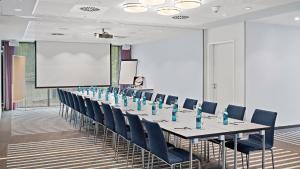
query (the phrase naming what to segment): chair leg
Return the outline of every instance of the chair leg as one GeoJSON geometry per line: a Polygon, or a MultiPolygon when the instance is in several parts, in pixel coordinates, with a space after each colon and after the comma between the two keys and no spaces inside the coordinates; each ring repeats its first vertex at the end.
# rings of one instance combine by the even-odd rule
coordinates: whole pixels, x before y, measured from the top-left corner
{"type": "Polygon", "coordinates": [[[130,147],[130,143],[127,139],[127,166],[128,168],[129,159],[129,155],[130,147]]]}
{"type": "Polygon", "coordinates": [[[97,139],[98,131],[98,124],[99,123],[95,122],[94,133],[94,143],[95,145],[97,140],[95,139],[97,139]]]}
{"type": "Polygon", "coordinates": [[[214,146],[215,148],[214,143],[211,143],[213,152],[213,156],[215,159],[215,151],[214,146]]]}
{"type": "Polygon", "coordinates": [[[104,137],[103,146],[103,150],[105,150],[106,143],[107,135],[107,129],[105,127],[104,133],[104,137]]]}
{"type": "Polygon", "coordinates": [[[119,153],[118,150],[119,152],[119,147],[120,137],[118,134],[116,144],[116,159],[118,162],[118,157],[119,153]]]}
{"type": "Polygon", "coordinates": [[[135,149],[135,145],[133,143],[133,147],[132,160],[132,168],[135,168],[133,167],[134,165],[134,157],[135,149]]]}
{"type": "Polygon", "coordinates": [[[250,154],[246,154],[247,165],[247,169],[249,169],[249,165],[250,161],[249,162],[250,158],[250,154]]]}
{"type": "Polygon", "coordinates": [[[152,155],[151,160],[151,169],[153,169],[154,163],[154,155],[152,155]]]}
{"type": "Polygon", "coordinates": [[[272,158],[272,165],[273,169],[275,169],[274,157],[273,150],[274,149],[270,149],[272,158]]]}
{"type": "Polygon", "coordinates": [[[144,157],[144,149],[141,149],[142,153],[142,168],[144,169],[145,164],[144,163],[145,158],[144,157]]]}
{"type": "Polygon", "coordinates": [[[171,165],[171,169],[174,169],[174,165],[171,165]]]}
{"type": "Polygon", "coordinates": [[[243,154],[241,152],[242,165],[243,169],[244,169],[244,165],[243,154]]]}
{"type": "Polygon", "coordinates": [[[149,150],[148,155],[148,160],[147,169],[150,169],[150,159],[151,161],[150,157],[151,159],[151,154],[149,150]]]}

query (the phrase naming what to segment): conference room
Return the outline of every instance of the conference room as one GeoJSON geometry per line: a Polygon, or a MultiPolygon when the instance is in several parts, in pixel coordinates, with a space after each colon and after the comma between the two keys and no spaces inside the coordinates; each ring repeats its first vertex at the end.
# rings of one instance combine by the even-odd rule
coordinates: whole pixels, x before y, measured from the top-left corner
{"type": "Polygon", "coordinates": [[[300,0],[112,0],[0,0],[1,83],[0,142],[0,169],[123,169],[127,168],[144,169],[242,169],[300,169],[300,116],[299,112],[300,60],[300,0]]]}

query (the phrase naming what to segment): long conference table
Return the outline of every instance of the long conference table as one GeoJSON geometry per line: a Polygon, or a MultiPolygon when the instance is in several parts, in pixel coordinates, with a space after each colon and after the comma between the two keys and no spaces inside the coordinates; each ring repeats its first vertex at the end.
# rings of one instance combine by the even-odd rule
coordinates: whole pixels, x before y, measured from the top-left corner
{"type": "MultiPolygon", "coordinates": [[[[94,100],[98,100],[99,103],[105,103],[109,104],[114,107],[119,108],[125,113],[126,112],[138,115],[141,119],[145,119],[149,121],[156,122],[159,124],[163,131],[167,132],[181,138],[185,139],[189,141],[189,151],[190,155],[189,168],[192,169],[193,163],[193,145],[198,143],[199,141],[204,140],[215,138],[221,139],[222,147],[222,168],[225,169],[226,167],[225,139],[225,135],[234,135],[234,169],[238,168],[237,167],[237,142],[238,138],[241,133],[259,132],[262,136],[262,168],[264,169],[265,153],[265,131],[271,127],[267,126],[229,118],[228,125],[223,125],[223,123],[214,115],[203,112],[202,118],[203,124],[201,129],[196,129],[196,113],[192,110],[181,108],[179,106],[179,110],[177,113],[177,117],[176,121],[172,121],[172,107],[169,105],[164,105],[162,109],[157,109],[156,115],[152,115],[152,109],[151,102],[147,101],[146,105],[142,105],[141,111],[137,111],[136,104],[130,97],[128,100],[128,106],[126,107],[124,106],[120,95],[119,98],[119,104],[115,104],[112,94],[109,98],[109,102],[104,100],[105,96],[102,96],[101,99],[94,97],[90,94],[78,92],[74,92],[75,94],[80,95],[84,97],[88,97],[94,100]]],[[[95,96],[99,96],[96,93],[95,96]]]]}

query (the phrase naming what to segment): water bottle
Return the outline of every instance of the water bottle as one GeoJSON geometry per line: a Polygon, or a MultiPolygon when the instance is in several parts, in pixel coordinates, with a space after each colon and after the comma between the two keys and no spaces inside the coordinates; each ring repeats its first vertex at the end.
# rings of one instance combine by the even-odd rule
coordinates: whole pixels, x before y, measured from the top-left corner
{"type": "Polygon", "coordinates": [[[89,89],[87,87],[86,92],[87,90],[87,94],[89,97],[89,89]]]}
{"type": "Polygon", "coordinates": [[[133,102],[136,102],[136,92],[134,90],[133,97],[133,102]]]}
{"type": "Polygon", "coordinates": [[[142,99],[143,97],[143,105],[146,105],[146,97],[144,93],[142,99]]]}
{"type": "Polygon", "coordinates": [[[202,127],[202,108],[200,107],[197,108],[196,121],[196,129],[201,129],[202,127]]]}
{"type": "Polygon", "coordinates": [[[126,107],[127,109],[128,103],[126,95],[123,100],[124,107],[126,107]]]}
{"type": "Polygon", "coordinates": [[[103,90],[99,89],[98,94],[98,99],[101,100],[102,96],[102,91],[103,90]]]}
{"type": "Polygon", "coordinates": [[[142,107],[141,109],[142,104],[141,106],[141,100],[139,98],[137,101],[137,110],[140,111],[141,111],[142,107]]]}
{"type": "Polygon", "coordinates": [[[178,106],[177,102],[175,103],[174,103],[172,111],[172,121],[176,121],[177,116],[176,115],[178,110],[178,106]]]}
{"type": "Polygon", "coordinates": [[[223,125],[228,125],[228,113],[226,108],[223,114],[223,125]]]}
{"type": "Polygon", "coordinates": [[[92,92],[94,98],[95,96],[96,92],[95,94],[95,89],[93,87],[92,92]]]}
{"type": "Polygon", "coordinates": [[[152,107],[152,115],[156,115],[157,110],[156,109],[156,104],[153,100],[152,107]]]}
{"type": "Polygon", "coordinates": [[[163,107],[163,103],[162,98],[159,98],[159,109],[162,109],[163,107]]]}
{"type": "Polygon", "coordinates": [[[115,90],[114,95],[115,105],[118,105],[118,95],[116,91],[115,90]]]}
{"type": "Polygon", "coordinates": [[[109,90],[107,90],[105,94],[105,101],[109,101],[109,90]]]}
{"type": "Polygon", "coordinates": [[[80,92],[81,88],[79,87],[78,86],[77,91],[80,92]]]}
{"type": "Polygon", "coordinates": [[[124,89],[122,92],[122,99],[124,100],[126,96],[124,89]]]}

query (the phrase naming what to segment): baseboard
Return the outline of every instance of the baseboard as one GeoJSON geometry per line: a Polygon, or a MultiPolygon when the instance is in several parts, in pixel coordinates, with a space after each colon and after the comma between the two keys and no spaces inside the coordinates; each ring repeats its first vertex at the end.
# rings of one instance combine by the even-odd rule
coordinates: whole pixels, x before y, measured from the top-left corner
{"type": "Polygon", "coordinates": [[[286,129],[291,128],[300,127],[300,124],[295,124],[297,125],[293,125],[279,126],[275,127],[275,129],[286,129]]]}

